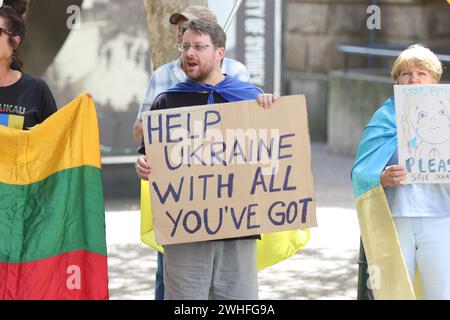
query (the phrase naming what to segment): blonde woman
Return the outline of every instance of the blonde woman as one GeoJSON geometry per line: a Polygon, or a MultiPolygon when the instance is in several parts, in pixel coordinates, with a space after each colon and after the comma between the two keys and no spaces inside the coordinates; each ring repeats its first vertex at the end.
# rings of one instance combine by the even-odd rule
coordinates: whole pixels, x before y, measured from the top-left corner
{"type": "MultiPolygon", "coordinates": [[[[406,282],[413,286],[416,266],[421,275],[424,299],[450,299],[450,184],[419,184],[403,185],[406,175],[405,167],[398,165],[397,144],[397,128],[394,99],[391,98],[376,112],[365,129],[357,154],[352,173],[353,188],[358,201],[365,201],[377,191],[378,199],[370,203],[377,205],[363,208],[357,202],[358,216],[371,217],[382,214],[380,208],[392,216],[401,251],[409,278],[406,282]],[[384,191],[386,197],[379,196],[384,191]],[[383,199],[387,199],[387,206],[383,199]]],[[[412,45],[401,53],[394,63],[391,74],[396,85],[438,84],[442,75],[442,65],[433,52],[421,45],[412,45]]],[[[383,283],[385,288],[378,288],[378,297],[389,298],[402,298],[414,296],[406,294],[395,294],[401,291],[398,276],[391,275],[404,265],[390,263],[396,267],[382,277],[392,276],[392,282],[383,283]],[[391,288],[382,292],[387,286],[391,288]]],[[[386,260],[393,259],[393,255],[386,254],[387,247],[381,244],[389,236],[378,237],[379,241],[364,244],[370,251],[379,253],[375,263],[383,264],[386,260]]],[[[372,232],[374,228],[384,228],[386,224],[376,225],[364,225],[364,232],[372,232]]]]}

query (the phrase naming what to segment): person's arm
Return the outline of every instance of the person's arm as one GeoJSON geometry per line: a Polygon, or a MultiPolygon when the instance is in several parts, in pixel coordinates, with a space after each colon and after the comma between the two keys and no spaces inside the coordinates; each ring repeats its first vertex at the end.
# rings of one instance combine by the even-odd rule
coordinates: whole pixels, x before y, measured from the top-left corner
{"type": "Polygon", "coordinates": [[[405,166],[397,165],[392,165],[385,168],[380,177],[382,188],[389,187],[399,187],[404,186],[403,182],[406,178],[406,171],[404,167],[405,166]]]}
{"type": "Polygon", "coordinates": [[[142,140],[143,136],[143,129],[142,120],[137,118],[133,126],[133,131],[135,139],[136,142],[138,143],[142,140]]]}
{"type": "Polygon", "coordinates": [[[140,143],[140,147],[138,151],[138,152],[142,155],[137,158],[135,165],[136,172],[138,176],[141,180],[148,181],[150,177],[151,171],[151,167],[147,160],[147,158],[145,154],[145,146],[143,138],[142,138],[140,143]]]}
{"type": "Polygon", "coordinates": [[[143,136],[142,115],[143,112],[151,110],[151,106],[153,102],[156,97],[156,77],[154,72],[151,78],[147,87],[144,97],[137,115],[137,118],[133,126],[133,131],[136,143],[138,143],[142,140],[143,136]]]}
{"type": "MultiPolygon", "coordinates": [[[[138,152],[143,156],[139,156],[135,163],[135,166],[137,174],[141,180],[148,181],[150,177],[151,173],[151,166],[148,162],[147,158],[145,154],[145,143],[143,137],[140,142],[140,146],[138,150],[138,152]]],[[[162,109],[159,98],[157,98],[153,103],[150,108],[150,110],[158,110],[162,109]]]]}

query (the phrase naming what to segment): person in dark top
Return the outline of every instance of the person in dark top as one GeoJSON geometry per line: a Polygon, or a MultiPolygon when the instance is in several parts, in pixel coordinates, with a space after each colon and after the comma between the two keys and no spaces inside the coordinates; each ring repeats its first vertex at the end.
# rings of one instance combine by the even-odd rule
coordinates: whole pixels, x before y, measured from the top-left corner
{"type": "MultiPolygon", "coordinates": [[[[258,298],[256,243],[255,236],[246,238],[179,244],[164,246],[164,267],[165,299],[172,300],[207,300],[208,298],[225,300],[234,299],[254,300],[258,298]]],[[[179,45],[183,69],[189,79],[185,82],[180,83],[158,96],[151,107],[152,111],[172,108],[257,99],[261,107],[270,108],[278,97],[271,94],[263,94],[261,90],[253,85],[222,74],[221,65],[224,55],[226,40],[226,35],[218,24],[202,20],[189,20],[184,29],[183,42],[179,45]]],[[[151,173],[151,168],[145,156],[140,156],[136,162],[136,171],[141,179],[148,180],[151,173]]],[[[139,151],[144,154],[143,142],[139,151]]]]}
{"type": "Polygon", "coordinates": [[[53,96],[48,86],[44,80],[23,73],[22,68],[23,64],[18,57],[18,51],[25,37],[26,32],[24,18],[27,8],[28,1],[24,0],[5,0],[0,10],[0,125],[22,130],[29,129],[42,122],[57,110],[56,104],[53,96]]]}

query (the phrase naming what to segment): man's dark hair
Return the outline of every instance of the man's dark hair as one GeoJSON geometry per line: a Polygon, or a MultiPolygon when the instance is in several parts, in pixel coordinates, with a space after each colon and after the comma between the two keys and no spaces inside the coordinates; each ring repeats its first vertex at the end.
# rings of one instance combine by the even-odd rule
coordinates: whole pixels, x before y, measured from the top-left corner
{"type": "Polygon", "coordinates": [[[183,33],[188,30],[192,30],[198,34],[208,34],[210,37],[213,44],[215,48],[226,48],[226,44],[227,38],[225,33],[221,26],[216,23],[204,20],[196,19],[194,20],[190,20],[184,25],[183,29],[183,33]]]}

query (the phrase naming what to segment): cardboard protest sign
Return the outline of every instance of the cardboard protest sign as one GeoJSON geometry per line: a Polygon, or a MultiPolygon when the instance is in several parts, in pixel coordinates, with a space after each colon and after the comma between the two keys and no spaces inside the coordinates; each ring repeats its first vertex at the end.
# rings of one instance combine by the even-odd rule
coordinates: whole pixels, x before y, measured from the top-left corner
{"type": "Polygon", "coordinates": [[[171,109],[144,113],[143,118],[146,153],[152,165],[150,188],[154,227],[157,240],[161,245],[240,237],[316,226],[315,203],[311,165],[311,155],[305,96],[290,96],[281,98],[270,110],[265,110],[253,101],[171,109]]]}
{"type": "Polygon", "coordinates": [[[399,164],[405,166],[407,173],[406,183],[450,183],[450,85],[409,85],[405,86],[394,86],[398,139],[398,148],[399,164]]]}

